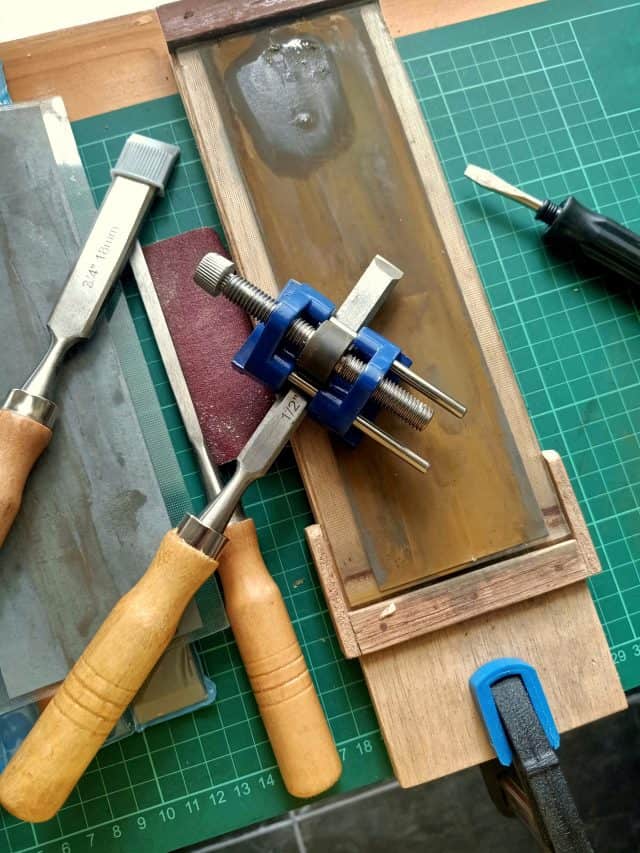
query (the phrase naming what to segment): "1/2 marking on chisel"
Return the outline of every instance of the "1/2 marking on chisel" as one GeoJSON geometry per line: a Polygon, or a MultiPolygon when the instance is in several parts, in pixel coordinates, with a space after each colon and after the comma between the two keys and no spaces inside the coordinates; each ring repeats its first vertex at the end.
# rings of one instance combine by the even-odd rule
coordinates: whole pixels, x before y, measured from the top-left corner
{"type": "Polygon", "coordinates": [[[288,421],[294,420],[296,415],[301,411],[301,398],[295,395],[290,395],[285,408],[283,409],[281,414],[284,419],[288,421]]]}

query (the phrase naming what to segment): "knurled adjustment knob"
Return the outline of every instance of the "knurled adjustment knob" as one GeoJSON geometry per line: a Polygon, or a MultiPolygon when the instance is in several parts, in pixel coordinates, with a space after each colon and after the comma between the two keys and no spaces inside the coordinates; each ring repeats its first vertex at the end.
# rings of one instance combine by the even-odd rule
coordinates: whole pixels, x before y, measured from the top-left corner
{"type": "Polygon", "coordinates": [[[216,297],[221,291],[221,285],[229,274],[235,273],[236,268],[234,263],[229,259],[218,253],[207,253],[200,261],[194,273],[194,281],[207,292],[216,297]]]}

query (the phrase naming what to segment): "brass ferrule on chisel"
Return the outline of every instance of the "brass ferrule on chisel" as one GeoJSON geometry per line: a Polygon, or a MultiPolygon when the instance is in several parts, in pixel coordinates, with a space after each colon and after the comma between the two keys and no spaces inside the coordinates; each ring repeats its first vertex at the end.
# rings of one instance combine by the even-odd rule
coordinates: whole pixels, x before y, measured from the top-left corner
{"type": "Polygon", "coordinates": [[[51,397],[56,371],[67,350],[78,341],[89,338],[102,307],[112,287],[122,271],[142,222],[156,194],[163,194],[167,181],[179,152],[178,147],[133,133],[128,139],[112,172],[112,181],[90,232],[47,323],[51,338],[49,348],[37,367],[21,388],[11,390],[2,408],[31,419],[50,428],[55,420],[56,406],[51,397]]]}

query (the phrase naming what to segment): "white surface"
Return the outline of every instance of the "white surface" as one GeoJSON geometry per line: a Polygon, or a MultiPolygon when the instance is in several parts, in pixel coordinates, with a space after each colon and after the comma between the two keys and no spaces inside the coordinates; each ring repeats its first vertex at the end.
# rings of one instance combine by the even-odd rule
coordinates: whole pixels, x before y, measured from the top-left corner
{"type": "Polygon", "coordinates": [[[110,18],[138,11],[148,10],[160,4],[151,0],[85,0],[0,0],[0,42],[8,41],[77,25],[110,18]]]}

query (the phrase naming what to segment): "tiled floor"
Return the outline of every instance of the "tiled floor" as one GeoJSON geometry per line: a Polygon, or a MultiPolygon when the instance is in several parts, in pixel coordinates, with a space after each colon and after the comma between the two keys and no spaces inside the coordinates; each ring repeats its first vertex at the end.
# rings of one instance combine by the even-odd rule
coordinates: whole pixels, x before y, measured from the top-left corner
{"type": "MultiPolygon", "coordinates": [[[[486,792],[478,769],[472,769],[421,787],[403,791],[393,782],[384,783],[358,793],[301,809],[280,820],[217,839],[206,845],[185,849],[179,853],[216,853],[220,851],[255,853],[360,853],[429,853],[532,853],[539,849],[518,821],[502,817],[496,810],[486,792]]],[[[638,853],[640,849],[640,809],[637,792],[640,788],[640,701],[632,704],[628,711],[565,735],[560,750],[562,765],[597,853],[638,853]]]]}

